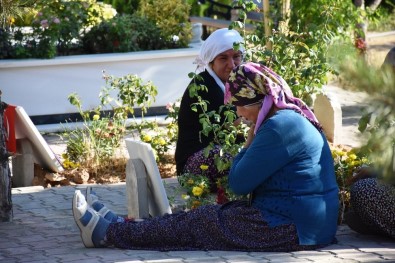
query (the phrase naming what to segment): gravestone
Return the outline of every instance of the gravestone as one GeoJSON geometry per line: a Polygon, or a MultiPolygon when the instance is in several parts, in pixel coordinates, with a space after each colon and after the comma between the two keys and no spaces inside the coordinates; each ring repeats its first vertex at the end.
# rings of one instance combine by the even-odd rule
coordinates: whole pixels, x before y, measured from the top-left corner
{"type": "Polygon", "coordinates": [[[334,144],[339,144],[341,139],[342,133],[342,111],[340,103],[333,97],[327,94],[317,94],[317,95],[314,101],[314,113],[322,126],[328,141],[334,144]]]}

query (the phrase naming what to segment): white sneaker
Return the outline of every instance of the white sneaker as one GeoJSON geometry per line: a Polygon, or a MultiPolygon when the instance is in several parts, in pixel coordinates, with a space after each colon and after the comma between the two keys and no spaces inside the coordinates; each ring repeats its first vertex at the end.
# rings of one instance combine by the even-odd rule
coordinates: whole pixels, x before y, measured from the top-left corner
{"type": "Polygon", "coordinates": [[[73,199],[72,208],[74,219],[81,232],[81,236],[83,243],[87,248],[100,247],[105,246],[104,239],[108,225],[111,223],[102,217],[95,211],[89,206],[85,199],[80,190],[76,190],[73,199]]]}

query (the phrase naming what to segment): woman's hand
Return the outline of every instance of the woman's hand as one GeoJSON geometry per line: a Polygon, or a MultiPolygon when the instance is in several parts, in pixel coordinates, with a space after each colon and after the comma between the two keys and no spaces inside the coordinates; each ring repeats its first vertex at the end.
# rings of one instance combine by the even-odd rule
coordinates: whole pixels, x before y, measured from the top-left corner
{"type": "Polygon", "coordinates": [[[242,119],[244,118],[240,117],[236,119],[233,123],[233,125],[237,127],[238,126],[242,123],[242,119]]]}
{"type": "Polygon", "coordinates": [[[255,124],[251,124],[249,129],[247,138],[246,142],[244,146],[244,148],[248,148],[252,142],[255,136],[254,132],[255,128],[255,124]]]}
{"type": "Polygon", "coordinates": [[[237,126],[241,124],[244,124],[248,126],[251,126],[252,122],[245,119],[246,118],[240,117],[233,122],[234,126],[237,126]]]}
{"type": "Polygon", "coordinates": [[[372,168],[368,166],[362,166],[362,167],[358,169],[354,175],[348,180],[348,184],[350,185],[358,181],[359,180],[369,178],[376,178],[377,176],[377,172],[372,168]]]}

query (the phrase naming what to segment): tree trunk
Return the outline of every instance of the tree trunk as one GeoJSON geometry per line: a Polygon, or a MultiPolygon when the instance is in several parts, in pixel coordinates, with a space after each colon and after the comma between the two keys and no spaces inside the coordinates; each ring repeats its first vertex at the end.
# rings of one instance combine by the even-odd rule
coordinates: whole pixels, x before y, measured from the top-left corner
{"type": "MultiPolygon", "coordinates": [[[[367,44],[367,39],[366,39],[368,23],[366,17],[361,17],[362,22],[356,25],[355,32],[355,46],[358,50],[360,55],[366,60],[367,44]]],[[[358,8],[365,9],[365,1],[363,0],[354,0],[354,5],[358,8]]]]}
{"type": "Polygon", "coordinates": [[[382,0],[375,0],[371,2],[368,6],[372,11],[373,9],[373,11],[377,9],[377,7],[381,4],[382,0]]]}
{"type": "Polygon", "coordinates": [[[290,13],[291,11],[290,6],[291,0],[283,0],[282,15],[283,21],[285,22],[286,26],[287,28],[288,26],[290,17],[290,13]]]}
{"type": "Polygon", "coordinates": [[[1,101],[1,90],[0,93],[0,127],[1,131],[0,142],[0,203],[0,222],[8,222],[12,221],[13,213],[12,209],[11,188],[12,188],[11,183],[11,174],[9,166],[9,154],[6,148],[6,133],[3,121],[3,117],[7,104],[1,101]]]}
{"type": "MultiPolygon", "coordinates": [[[[266,38],[269,38],[271,35],[271,25],[269,7],[269,0],[264,0],[263,3],[263,10],[264,14],[263,18],[265,34],[266,38]]],[[[272,50],[272,45],[271,41],[268,40],[266,43],[266,47],[268,50],[272,50]]]]}

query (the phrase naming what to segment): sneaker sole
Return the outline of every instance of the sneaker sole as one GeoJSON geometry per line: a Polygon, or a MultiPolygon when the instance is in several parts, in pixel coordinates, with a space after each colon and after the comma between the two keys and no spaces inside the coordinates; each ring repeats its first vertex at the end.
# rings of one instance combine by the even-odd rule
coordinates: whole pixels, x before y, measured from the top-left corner
{"type": "MultiPolygon", "coordinates": [[[[92,216],[92,217],[87,226],[85,226],[80,222],[81,216],[79,211],[77,208],[77,198],[78,192],[76,191],[73,196],[72,209],[74,219],[80,231],[81,238],[85,247],[90,248],[95,247],[92,241],[91,237],[91,233],[85,233],[88,232],[84,229],[88,228],[89,229],[95,229],[94,228],[99,220],[98,219],[100,218],[92,216]],[[92,223],[94,225],[93,228],[91,228],[92,223]]],[[[87,209],[85,213],[93,213],[87,209]]]]}

